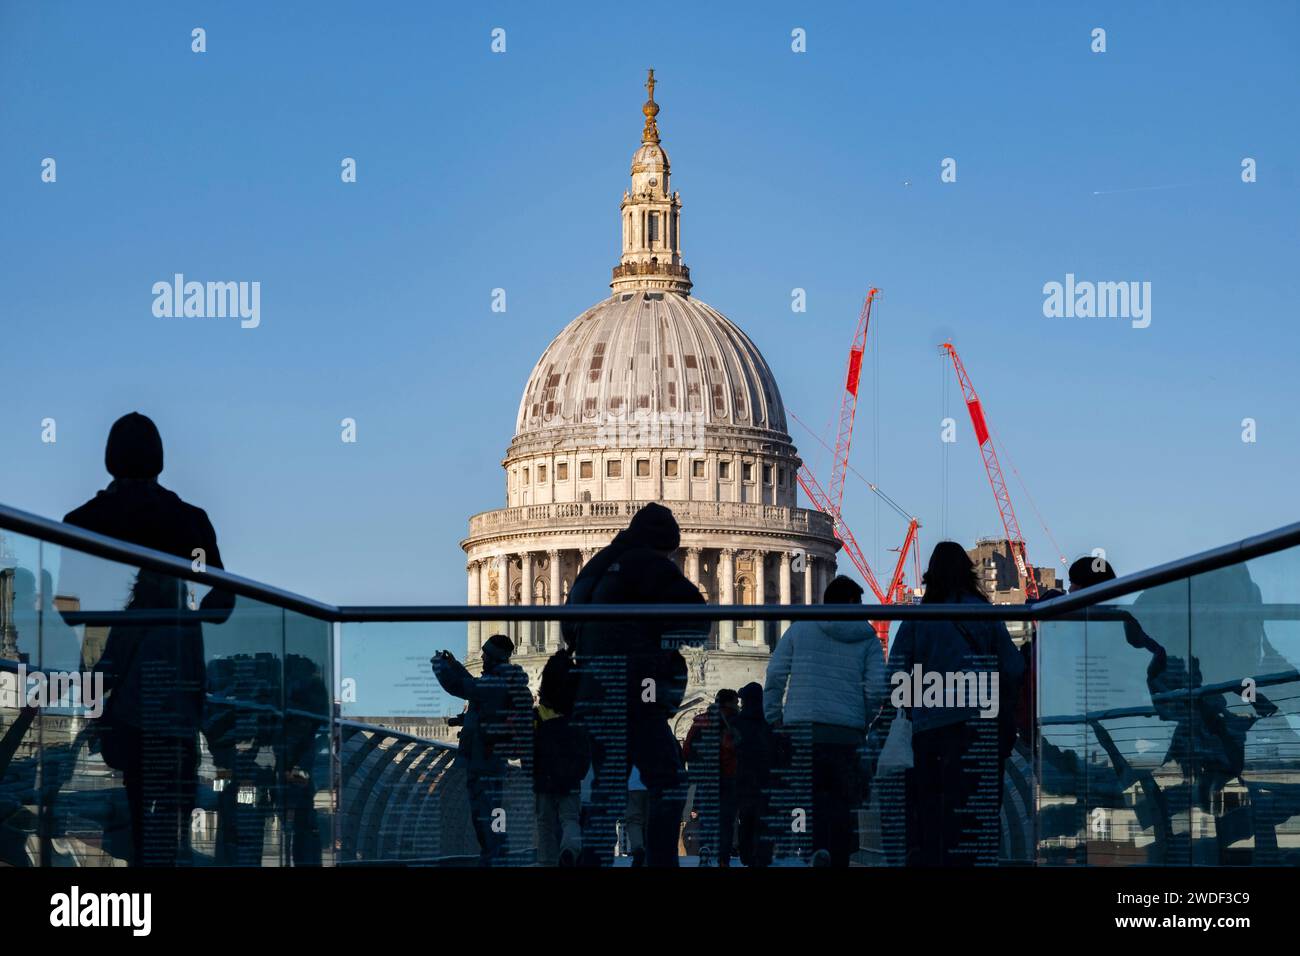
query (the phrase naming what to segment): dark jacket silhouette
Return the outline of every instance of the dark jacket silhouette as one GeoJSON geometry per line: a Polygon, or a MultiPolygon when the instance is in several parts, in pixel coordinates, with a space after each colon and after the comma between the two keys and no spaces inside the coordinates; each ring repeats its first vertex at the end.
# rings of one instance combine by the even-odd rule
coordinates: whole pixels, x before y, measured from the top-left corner
{"type": "MultiPolygon", "coordinates": [[[[677,647],[682,643],[703,641],[708,629],[707,621],[681,622],[630,619],[626,621],[594,621],[566,626],[566,640],[575,650],[580,672],[576,692],[576,709],[588,720],[597,712],[604,721],[625,721],[627,747],[625,777],[635,763],[647,787],[673,786],[681,781],[681,752],[666,720],[680,707],[687,681],[687,665],[677,647]]],[[[701,594],[666,554],[678,546],[679,532],[669,509],[651,503],[636,514],[628,527],[588,562],[571,587],[568,604],[705,604],[701,594]]]]}
{"type": "Polygon", "coordinates": [[[459,739],[460,752],[469,756],[468,769],[470,773],[504,774],[507,759],[525,756],[531,748],[528,738],[532,700],[525,672],[517,665],[504,661],[496,661],[484,654],[484,673],[476,679],[459,661],[449,655],[439,655],[433,659],[433,671],[439,683],[449,694],[469,701],[459,739]]]}
{"type": "MultiPolygon", "coordinates": [[[[119,626],[111,630],[98,668],[105,673],[106,689],[114,690],[113,720],[155,733],[186,737],[200,726],[205,688],[204,652],[200,622],[179,620],[185,615],[187,586],[182,579],[144,569],[138,573],[126,610],[179,612],[175,625],[119,626]]],[[[198,548],[207,568],[223,568],[214,530],[204,510],[187,503],[155,481],[163,466],[162,442],[151,419],[133,412],[115,422],[106,444],[105,463],[114,480],[91,500],[64,516],[64,523],[192,561],[198,548]]],[[[207,612],[227,612],[233,605],[233,595],[215,590],[206,595],[202,607],[207,612]]]]}
{"type": "MultiPolygon", "coordinates": [[[[708,633],[707,621],[683,623],[632,617],[624,620],[583,622],[563,628],[567,645],[574,650],[579,672],[575,697],[574,718],[591,740],[593,773],[590,810],[584,830],[584,859],[610,865],[619,819],[625,816],[631,770],[635,767],[646,790],[645,865],[676,867],[678,837],[684,793],[681,753],[668,719],[681,705],[687,682],[687,666],[678,648],[683,643],[700,643],[708,633]]],[[[679,546],[679,531],[670,510],[654,503],[639,510],[626,529],[588,563],[570,588],[569,605],[599,604],[704,603],[700,594],[667,556],[679,546]]]]}
{"type": "Polygon", "coordinates": [[[693,774],[702,771],[709,772],[716,778],[734,779],[737,771],[737,755],[735,729],[731,721],[716,702],[695,716],[682,745],[683,755],[693,774]]]}
{"type": "Polygon", "coordinates": [[[758,796],[768,784],[776,757],[776,748],[774,734],[764,715],[762,686],[751,682],[739,690],[741,709],[731,720],[732,735],[735,739],[737,789],[741,799],[758,796]]]}
{"type": "Polygon", "coordinates": [[[590,744],[584,731],[571,717],[575,700],[577,675],[573,665],[572,652],[565,648],[552,655],[542,671],[534,723],[534,792],[541,794],[566,795],[577,791],[590,766],[590,744]]]}
{"type": "Polygon", "coordinates": [[[769,793],[772,771],[777,759],[776,736],[765,717],[762,685],[752,681],[738,690],[742,708],[731,720],[731,728],[736,744],[736,799],[739,827],[739,853],[742,863],[748,867],[763,867],[771,864],[773,848],[765,818],[768,811],[769,793]]]}

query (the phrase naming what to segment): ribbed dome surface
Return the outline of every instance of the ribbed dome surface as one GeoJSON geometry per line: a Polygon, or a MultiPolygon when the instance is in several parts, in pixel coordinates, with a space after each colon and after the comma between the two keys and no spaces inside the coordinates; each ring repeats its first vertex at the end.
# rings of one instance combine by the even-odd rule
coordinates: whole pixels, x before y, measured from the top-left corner
{"type": "Polygon", "coordinates": [[[734,323],[698,299],[671,292],[640,291],[615,295],[590,308],[568,325],[544,351],[525,387],[518,415],[516,435],[552,428],[607,424],[649,414],[698,414],[706,425],[752,428],[785,434],[787,427],[783,405],[773,374],[756,346],[734,323]]]}

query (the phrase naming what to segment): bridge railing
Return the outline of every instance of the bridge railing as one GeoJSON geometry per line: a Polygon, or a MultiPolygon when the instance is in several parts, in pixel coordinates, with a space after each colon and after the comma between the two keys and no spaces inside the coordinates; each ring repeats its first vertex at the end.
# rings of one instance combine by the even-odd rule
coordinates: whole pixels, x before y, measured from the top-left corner
{"type": "MultiPolygon", "coordinates": [[[[151,851],[132,845],[140,799],[120,754],[133,726],[148,745],[195,739],[193,789],[168,796],[188,815],[174,861],[194,865],[310,865],[474,862],[480,850],[469,808],[468,762],[448,721],[463,705],[442,692],[430,671],[430,656],[449,649],[475,667],[477,646],[494,632],[510,634],[533,683],[564,624],[627,620],[722,621],[717,648],[683,647],[690,680],[671,724],[681,739],[708,703],[704,689],[762,681],[772,647],[791,623],[934,620],[990,620],[1033,623],[1031,730],[1020,740],[1003,787],[1002,859],[1047,864],[1295,864],[1300,850],[1300,758],[1295,667],[1300,660],[1300,524],[1032,606],[988,605],[640,607],[338,607],[0,506],[0,864],[116,866],[151,851]],[[134,669],[141,676],[112,689],[104,716],[96,678],[134,669]]],[[[788,823],[810,798],[798,752],[772,772],[764,810],[777,854],[790,861],[806,857],[810,845],[788,823]]],[[[858,814],[862,836],[859,863],[899,861],[900,789],[882,776],[858,814]]],[[[537,834],[527,770],[512,764],[504,807],[511,863],[536,859],[537,834]]],[[[694,779],[687,803],[707,822],[716,809],[694,779]]],[[[680,838],[681,851],[717,848],[687,824],[680,838]]],[[[635,828],[621,818],[615,836],[626,845],[635,828]]]]}

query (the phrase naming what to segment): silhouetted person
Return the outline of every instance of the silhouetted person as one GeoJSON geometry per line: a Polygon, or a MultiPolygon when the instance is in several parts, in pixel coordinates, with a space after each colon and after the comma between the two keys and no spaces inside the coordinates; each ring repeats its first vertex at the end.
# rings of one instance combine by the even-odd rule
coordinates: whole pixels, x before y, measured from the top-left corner
{"type": "Polygon", "coordinates": [[[739,853],[741,861],[746,867],[765,867],[771,863],[772,849],[766,830],[770,779],[776,756],[774,736],[764,714],[762,686],[754,681],[741,687],[739,692],[740,710],[730,722],[736,746],[736,772],[735,785],[739,824],[739,853]]]}
{"type": "Polygon", "coordinates": [[[328,725],[331,700],[319,663],[309,657],[291,653],[284,661],[285,699],[286,709],[280,745],[276,752],[277,785],[281,788],[282,798],[278,801],[284,822],[282,828],[287,845],[285,856],[296,866],[320,866],[322,862],[322,838],[315,806],[317,763],[328,774],[328,725]]]}
{"type": "Polygon", "coordinates": [[[1069,587],[1070,593],[1098,584],[1115,579],[1116,573],[1108,562],[1099,556],[1087,556],[1078,559],[1071,564],[1068,571],[1069,587]]]}
{"type": "MultiPolygon", "coordinates": [[[[1040,742],[1037,736],[1037,670],[1035,644],[1038,638],[1038,626],[1034,624],[1019,649],[1024,665],[1024,675],[1016,703],[1015,716],[1016,735],[1034,752],[1038,751],[1040,742]]],[[[1116,574],[1107,561],[1099,556],[1086,556],[1078,559],[1068,567],[1068,591],[1072,593],[1083,588],[1115,579],[1116,574]]],[[[1063,596],[1067,592],[1059,588],[1042,588],[1037,598],[1028,597],[1024,603],[1028,606],[1063,596]]]]}
{"type": "MultiPolygon", "coordinates": [[[[813,864],[846,867],[857,846],[853,809],[862,799],[864,784],[861,763],[866,732],[883,702],[886,685],[883,651],[869,622],[798,621],[792,624],[776,645],[766,671],[764,710],[771,725],[804,726],[811,730],[813,810],[813,864]]],[[[826,604],[861,604],[863,589],[849,578],[838,575],[826,588],[823,599],[826,604]]]]}
{"type": "Polygon", "coordinates": [[[1256,684],[1262,677],[1292,672],[1295,665],[1278,652],[1266,631],[1262,593],[1245,563],[1237,563],[1192,577],[1191,582],[1147,589],[1131,604],[1133,617],[1124,622],[1127,643],[1152,654],[1146,677],[1156,716],[1175,723],[1164,762],[1177,764],[1185,782],[1177,789],[1164,784],[1169,808],[1194,806],[1215,818],[1212,837],[1193,837],[1190,863],[1224,864],[1239,851],[1239,841],[1253,839],[1254,865],[1276,865],[1287,861],[1279,852],[1277,824],[1295,815],[1300,802],[1292,788],[1275,785],[1281,773],[1267,753],[1293,753],[1298,739],[1290,721],[1296,712],[1292,682],[1256,684]],[[1223,796],[1224,788],[1235,780],[1250,796],[1236,811],[1223,796]],[[1254,740],[1261,750],[1249,755],[1246,743],[1253,728],[1263,720],[1254,740]]]}
{"type": "Polygon", "coordinates": [[[732,854],[737,815],[736,774],[737,770],[736,743],[731,723],[738,712],[739,699],[735,690],[723,688],[716,693],[714,703],[695,717],[683,743],[683,753],[695,788],[694,805],[701,809],[705,845],[716,851],[717,866],[729,867],[732,854]]]}
{"type": "MultiPolygon", "coordinates": [[[[1025,666],[1002,621],[903,621],[892,645],[888,668],[891,675],[902,675],[911,683],[915,665],[923,675],[940,674],[943,685],[936,699],[913,700],[908,708],[912,726],[913,769],[905,771],[907,864],[912,865],[953,865],[996,864],[1000,833],[1000,809],[1003,768],[1015,739],[1014,706],[1025,666]],[[982,717],[966,683],[966,701],[944,699],[943,689],[954,674],[985,675],[991,691],[993,674],[998,677],[997,716],[982,717]]],[[[923,604],[988,604],[967,551],[955,542],[944,541],[935,546],[925,573],[923,604]]],[[[896,713],[892,695],[882,714],[881,729],[885,734],[896,713]]]]}
{"type": "MultiPolygon", "coordinates": [[[[1122,806],[1123,795],[1110,780],[1097,781],[1096,766],[1081,760],[1074,749],[1063,749],[1039,731],[1039,665],[1035,646],[1042,636],[1036,623],[1021,648],[1021,657],[1024,662],[1024,678],[1015,711],[1017,734],[1039,758],[1040,786],[1045,792],[1073,796],[1076,800],[1051,804],[1038,815],[1041,839],[1077,835],[1089,824],[1084,817],[1087,801],[1077,797],[1087,796],[1094,806],[1122,806]]],[[[1069,565],[1067,590],[1072,593],[1115,578],[1114,568],[1099,555],[1088,555],[1069,565]]],[[[1081,621],[1077,631],[1062,621],[1048,631],[1054,641],[1079,641],[1081,654],[1085,631],[1081,621]]],[[[1037,598],[1028,597],[1024,604],[1032,605],[1065,595],[1061,588],[1044,588],[1037,598]]],[[[1052,645],[1048,670],[1060,678],[1061,666],[1056,657],[1061,651],[1060,645],[1052,645]]],[[[1086,633],[1090,642],[1096,644],[1106,624],[1091,622],[1086,633]]],[[[1087,863],[1087,840],[1079,840],[1074,849],[1075,861],[1087,863]]],[[[1104,658],[1094,647],[1091,653],[1104,658]]]]}
{"type": "MultiPolygon", "coordinates": [[[[705,620],[685,623],[642,618],[566,625],[566,640],[574,649],[580,675],[574,718],[588,731],[592,744],[593,780],[589,820],[584,835],[584,857],[604,865],[612,864],[617,819],[625,818],[629,780],[640,782],[646,789],[646,865],[677,866],[677,836],[685,797],[680,748],[668,721],[680,706],[687,682],[686,662],[677,648],[681,643],[702,643],[709,629],[705,620]]],[[[669,557],[680,544],[680,532],[670,510],[652,502],[641,509],[613,542],[588,561],[572,586],[567,604],[704,604],[701,594],[669,557]]]]}
{"type": "Polygon", "coordinates": [[[253,654],[239,654],[211,661],[207,672],[209,695],[203,729],[217,778],[223,783],[217,795],[217,823],[213,849],[214,861],[217,865],[260,866],[263,860],[267,819],[272,811],[277,773],[272,761],[279,763],[280,726],[277,711],[282,698],[281,661],[277,655],[264,651],[253,654]]]}
{"type": "Polygon", "coordinates": [[[524,757],[526,768],[531,769],[531,740],[523,739],[531,735],[531,696],[526,675],[521,668],[509,662],[514,650],[513,642],[505,635],[497,634],[490,637],[481,647],[482,675],[476,678],[446,650],[431,659],[434,674],[441,686],[450,694],[468,701],[459,741],[460,756],[467,759],[467,779],[472,820],[480,848],[480,865],[491,866],[506,864],[508,850],[504,802],[508,758],[524,757]],[[521,715],[529,720],[520,722],[521,715]]]}
{"type": "Polygon", "coordinates": [[[544,667],[541,677],[534,723],[533,783],[537,816],[538,864],[544,866],[575,866],[582,847],[580,816],[581,784],[590,767],[590,747],[583,729],[571,720],[577,691],[571,651],[566,647],[555,652],[544,667]]]}
{"type": "Polygon", "coordinates": [[[698,856],[700,852],[700,833],[702,825],[700,814],[697,808],[691,808],[687,819],[681,826],[681,832],[682,854],[688,856],[698,856]]]}
{"type": "MultiPolygon", "coordinates": [[[[201,622],[187,611],[188,586],[184,580],[143,569],[136,576],[125,610],[145,612],[152,620],[112,627],[97,669],[105,674],[105,689],[111,691],[102,747],[105,761],[122,772],[131,812],[133,866],[174,866],[188,851],[190,820],[196,797],[198,757],[197,734],[204,710],[205,662],[201,622]],[[156,622],[158,611],[175,612],[173,619],[156,622]]],[[[113,480],[95,497],[63,518],[66,523],[192,561],[201,558],[207,568],[223,568],[214,530],[206,514],[156,482],[164,464],[162,440],[152,420],[132,412],[113,423],[106,446],[105,465],[113,480]]],[[[203,620],[222,622],[233,608],[233,595],[214,589],[202,600],[203,620]]]]}

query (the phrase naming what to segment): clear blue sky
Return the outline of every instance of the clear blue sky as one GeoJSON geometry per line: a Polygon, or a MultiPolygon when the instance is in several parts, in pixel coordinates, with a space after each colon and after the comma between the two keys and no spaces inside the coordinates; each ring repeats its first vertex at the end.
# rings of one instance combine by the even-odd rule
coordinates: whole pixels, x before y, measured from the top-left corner
{"type": "MultiPolygon", "coordinates": [[[[6,2],[0,5],[0,374],[7,405],[0,422],[0,501],[57,518],[106,484],[101,451],[111,421],[134,408],[157,420],[168,448],[163,483],[209,510],[230,569],[335,603],[463,602],[466,518],[505,503],[501,460],[531,365],[567,321],[603,296],[618,253],[618,205],[639,135],[645,66],[657,68],[660,125],[685,205],[682,238],[699,296],[737,321],[767,355],[789,407],[818,429],[833,421],[848,340],[867,285],[884,290],[866,368],[880,380],[865,384],[853,464],[921,518],[926,549],[943,534],[967,542],[1000,529],[974,441],[936,344],[954,336],[999,433],[1068,558],[1104,546],[1122,573],[1294,520],[1300,436],[1297,420],[1300,22],[1296,4],[869,4],[619,5],[6,2]],[[261,327],[244,331],[235,320],[154,318],[151,285],[177,272],[196,279],[261,281],[261,327]],[[1085,280],[1152,282],[1152,325],[1140,331],[1121,319],[1045,319],[1042,286],[1070,272],[1085,280]],[[944,380],[960,432],[948,465],[946,529],[939,434],[944,380]],[[359,182],[340,183],[341,158],[356,158],[359,182]],[[358,443],[340,442],[341,418],[357,419],[358,443]],[[958,182],[940,183],[942,158],[958,160],[958,182]],[[1107,53],[1090,53],[1090,30],[1107,29],[1107,53]],[[491,28],[507,30],[507,53],[490,53],[491,28]],[[791,288],[807,289],[808,312],[791,313],[791,288]],[[807,54],[790,52],[792,28],[807,29],[807,54]],[[1257,159],[1258,183],[1241,183],[1240,161],[1257,159]],[[492,288],[507,289],[508,313],[490,311],[492,288]],[[193,27],[206,28],[208,53],[190,52],[193,27]],[[40,182],[42,158],[57,159],[57,183],[40,182]],[[1258,420],[1258,442],[1241,442],[1242,418],[1258,420]],[[45,417],[57,420],[57,444],[40,441],[45,417]]],[[[851,481],[845,511],[861,542],[883,566],[904,527],[851,481]]],[[[1032,558],[1048,564],[1055,553],[1011,474],[1032,558]]],[[[794,438],[820,472],[829,457],[793,423],[794,438]]]]}

